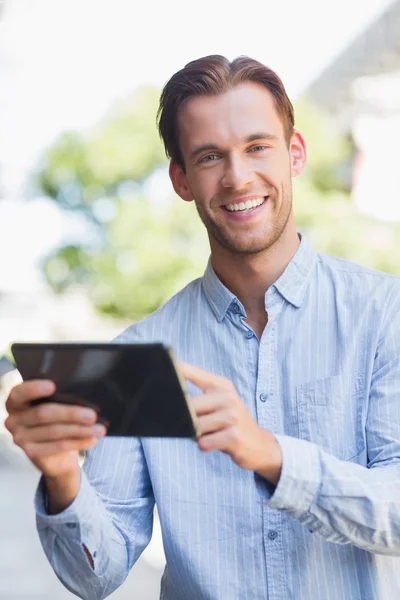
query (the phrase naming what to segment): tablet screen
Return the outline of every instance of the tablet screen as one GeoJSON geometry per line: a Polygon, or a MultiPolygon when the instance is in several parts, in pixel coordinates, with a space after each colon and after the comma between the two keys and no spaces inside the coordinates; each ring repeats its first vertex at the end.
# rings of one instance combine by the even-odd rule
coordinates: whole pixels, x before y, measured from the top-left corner
{"type": "Polygon", "coordinates": [[[89,406],[98,412],[98,421],[107,425],[107,435],[114,436],[159,437],[197,437],[196,417],[176,368],[172,350],[160,343],[138,344],[100,343],[15,343],[11,346],[17,367],[23,379],[50,379],[56,383],[57,389],[53,396],[35,402],[56,402],[89,406]]]}

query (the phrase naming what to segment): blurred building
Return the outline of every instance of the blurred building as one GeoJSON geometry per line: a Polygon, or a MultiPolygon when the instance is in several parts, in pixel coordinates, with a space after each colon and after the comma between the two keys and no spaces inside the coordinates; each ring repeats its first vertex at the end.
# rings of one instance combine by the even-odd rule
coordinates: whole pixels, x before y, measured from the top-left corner
{"type": "Polygon", "coordinates": [[[325,69],[319,77],[314,80],[308,88],[307,93],[311,99],[331,115],[340,131],[345,135],[351,136],[355,147],[355,158],[353,168],[352,193],[354,201],[362,211],[384,220],[400,220],[400,170],[397,165],[398,149],[398,139],[400,135],[400,0],[396,0],[325,69]]]}

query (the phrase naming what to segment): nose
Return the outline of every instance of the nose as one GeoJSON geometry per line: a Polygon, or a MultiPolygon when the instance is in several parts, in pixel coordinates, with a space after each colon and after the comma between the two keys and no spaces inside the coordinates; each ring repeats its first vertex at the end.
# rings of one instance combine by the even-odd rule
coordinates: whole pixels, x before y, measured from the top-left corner
{"type": "Polygon", "coordinates": [[[226,165],[221,182],[222,187],[234,189],[243,189],[253,180],[253,174],[250,169],[244,158],[232,154],[226,162],[226,165]]]}

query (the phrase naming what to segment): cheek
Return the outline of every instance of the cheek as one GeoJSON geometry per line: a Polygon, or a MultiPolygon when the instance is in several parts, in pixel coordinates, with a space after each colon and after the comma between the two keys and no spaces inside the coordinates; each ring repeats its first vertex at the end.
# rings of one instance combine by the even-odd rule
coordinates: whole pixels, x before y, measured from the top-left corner
{"type": "Polygon", "coordinates": [[[286,160],[284,164],[282,164],[282,161],[274,160],[276,161],[269,161],[265,167],[262,173],[265,179],[269,184],[277,193],[281,194],[283,191],[291,188],[291,178],[292,180],[290,165],[286,160]]]}
{"type": "Polygon", "coordinates": [[[211,168],[209,172],[202,172],[201,174],[197,174],[197,176],[188,177],[188,182],[194,198],[198,201],[205,205],[214,197],[218,190],[218,182],[219,180],[215,172],[211,172],[211,168]]]}

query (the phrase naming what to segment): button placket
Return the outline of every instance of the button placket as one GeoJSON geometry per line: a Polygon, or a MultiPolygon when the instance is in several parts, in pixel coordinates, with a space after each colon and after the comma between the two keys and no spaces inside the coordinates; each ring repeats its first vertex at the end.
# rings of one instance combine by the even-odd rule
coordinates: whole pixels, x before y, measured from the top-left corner
{"type": "Polygon", "coordinates": [[[272,529],[271,528],[268,532],[268,536],[269,540],[273,541],[274,540],[278,537],[278,532],[276,530],[272,529]]]}
{"type": "MultiPolygon", "coordinates": [[[[258,369],[257,392],[257,416],[259,424],[270,432],[277,433],[281,431],[281,404],[279,400],[278,368],[277,359],[278,319],[283,303],[278,294],[270,294],[266,300],[266,309],[268,313],[268,322],[260,341],[260,349],[258,369]]],[[[269,600],[281,600],[287,596],[287,590],[285,586],[286,576],[285,556],[283,549],[283,517],[281,512],[270,508],[265,503],[263,513],[263,533],[268,593],[269,600]]]]}
{"type": "Polygon", "coordinates": [[[281,600],[286,597],[286,591],[284,583],[286,579],[285,566],[285,560],[283,548],[282,531],[282,514],[278,511],[265,506],[263,513],[263,526],[265,545],[264,543],[268,588],[272,592],[268,597],[274,600],[281,600]]]}
{"type": "Polygon", "coordinates": [[[257,421],[260,426],[266,429],[270,429],[269,417],[266,404],[268,390],[271,383],[270,378],[271,373],[270,352],[270,342],[269,325],[267,325],[259,341],[258,366],[258,374],[256,388],[256,398],[255,396],[257,421]]]}

